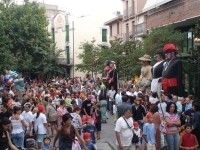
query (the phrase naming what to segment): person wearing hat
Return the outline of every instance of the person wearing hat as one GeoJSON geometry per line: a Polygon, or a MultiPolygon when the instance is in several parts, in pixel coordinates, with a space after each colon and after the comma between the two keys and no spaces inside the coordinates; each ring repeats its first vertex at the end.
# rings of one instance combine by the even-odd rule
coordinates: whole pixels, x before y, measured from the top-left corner
{"type": "Polygon", "coordinates": [[[85,142],[86,146],[88,149],[89,150],[96,150],[96,149],[93,143],[91,142],[90,137],[90,133],[86,132],[83,134],[83,138],[85,142]]]}
{"type": "Polygon", "coordinates": [[[162,97],[161,96],[161,92],[162,86],[161,82],[163,67],[163,65],[165,61],[164,62],[165,58],[165,55],[163,51],[163,48],[159,48],[161,49],[156,50],[155,55],[155,59],[156,57],[157,62],[152,68],[152,72],[153,78],[151,84],[151,92],[153,93],[157,93],[158,98],[162,97]]]}
{"type": "Polygon", "coordinates": [[[182,63],[180,60],[176,59],[177,52],[177,48],[172,44],[166,44],[164,47],[164,51],[166,59],[166,61],[164,64],[164,66],[162,76],[162,86],[165,93],[166,94],[168,93],[182,97],[184,93],[183,75],[182,74],[182,63]]]}
{"type": "Polygon", "coordinates": [[[48,126],[47,122],[47,118],[46,117],[44,113],[43,115],[44,110],[44,106],[43,105],[39,105],[38,107],[38,111],[35,115],[34,113],[33,119],[34,118],[33,120],[34,124],[34,131],[35,131],[37,135],[37,139],[38,149],[41,149],[42,144],[43,140],[45,134],[49,134],[48,126]]]}
{"type": "Polygon", "coordinates": [[[138,84],[139,84],[140,89],[141,89],[145,92],[146,92],[147,95],[149,95],[151,85],[152,75],[151,71],[152,67],[151,65],[150,67],[150,61],[151,63],[150,56],[146,54],[144,55],[142,56],[144,57],[140,57],[139,60],[142,61],[143,67],[142,65],[141,72],[138,84]]]}
{"type": "Polygon", "coordinates": [[[153,123],[153,114],[149,113],[146,115],[147,123],[146,122],[143,128],[143,137],[146,143],[147,149],[148,150],[156,150],[156,145],[155,147],[156,142],[155,138],[156,130],[155,125],[153,123]]]}

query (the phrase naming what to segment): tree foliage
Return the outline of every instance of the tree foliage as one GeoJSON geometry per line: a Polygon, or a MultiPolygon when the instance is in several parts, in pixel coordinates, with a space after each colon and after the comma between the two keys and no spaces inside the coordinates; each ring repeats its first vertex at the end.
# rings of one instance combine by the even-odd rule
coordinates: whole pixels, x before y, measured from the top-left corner
{"type": "Polygon", "coordinates": [[[96,45],[95,44],[95,39],[91,40],[93,41],[87,42],[82,42],[79,48],[80,49],[82,50],[82,54],[81,52],[78,56],[78,58],[82,60],[82,63],[81,64],[77,64],[75,70],[78,71],[76,70],[88,73],[93,72],[98,72],[96,68],[97,64],[96,65],[98,58],[99,60],[98,56],[98,52],[99,54],[100,48],[96,45]]]}
{"type": "MultiPolygon", "coordinates": [[[[55,50],[55,46],[52,44],[53,42],[47,29],[48,24],[48,20],[46,19],[45,12],[45,8],[41,6],[35,2],[30,2],[27,0],[25,0],[23,5],[16,5],[8,0],[4,0],[4,3],[0,3],[0,26],[1,24],[0,33],[0,44],[1,60],[0,69],[1,73],[4,69],[15,69],[19,71],[23,71],[24,70],[28,71],[34,68],[37,70],[42,70],[47,69],[48,65],[53,66],[52,69],[55,67],[56,63],[50,63],[53,62],[48,59],[55,50]]],[[[50,70],[51,67],[49,67],[48,70],[50,70]]]]}

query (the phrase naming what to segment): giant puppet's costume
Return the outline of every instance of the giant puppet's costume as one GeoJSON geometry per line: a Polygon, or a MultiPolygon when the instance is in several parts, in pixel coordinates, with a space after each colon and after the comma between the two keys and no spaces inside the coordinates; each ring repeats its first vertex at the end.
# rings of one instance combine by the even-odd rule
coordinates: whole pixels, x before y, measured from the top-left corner
{"type": "Polygon", "coordinates": [[[113,61],[109,62],[112,63],[114,67],[110,69],[109,74],[108,72],[109,78],[109,89],[111,89],[111,86],[114,86],[114,90],[117,92],[119,87],[118,82],[118,74],[116,68],[115,62],[113,61]]]}
{"type": "MultiPolygon", "coordinates": [[[[152,75],[151,70],[152,66],[150,66],[150,63],[148,65],[144,65],[144,63],[141,69],[141,72],[138,84],[140,88],[140,90],[141,90],[148,95],[150,91],[151,82],[152,78],[152,75]]],[[[146,54],[142,57],[138,59],[141,61],[146,62],[151,62],[150,57],[150,56],[146,54]]]]}
{"type": "Polygon", "coordinates": [[[163,60],[158,62],[153,66],[151,71],[152,71],[153,78],[151,84],[151,92],[156,93],[157,93],[157,94],[160,99],[161,95],[162,84],[161,81],[162,75],[164,63],[165,61],[163,60]]]}
{"type": "MultiPolygon", "coordinates": [[[[162,77],[162,86],[165,94],[169,93],[181,97],[184,95],[184,88],[182,72],[182,62],[179,60],[175,58],[173,59],[167,61],[169,62],[165,62],[164,65],[162,77]]],[[[172,52],[177,53],[177,51],[176,47],[172,44],[166,44],[164,47],[164,53],[167,54],[171,53],[172,52]]]]}
{"type": "Polygon", "coordinates": [[[107,60],[106,60],[104,64],[105,68],[104,69],[103,75],[102,76],[104,84],[106,86],[107,90],[108,88],[109,74],[108,74],[110,70],[109,64],[111,63],[107,60]]]}

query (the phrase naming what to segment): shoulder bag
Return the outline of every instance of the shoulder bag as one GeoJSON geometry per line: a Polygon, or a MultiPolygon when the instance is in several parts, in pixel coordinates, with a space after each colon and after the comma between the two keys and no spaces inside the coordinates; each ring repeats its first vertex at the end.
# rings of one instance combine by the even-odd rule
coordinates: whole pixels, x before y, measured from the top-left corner
{"type": "MultiPolygon", "coordinates": [[[[81,150],[81,148],[78,140],[76,136],[74,140],[70,135],[71,134],[68,134],[64,127],[62,127],[64,132],[65,132],[65,134],[69,137],[72,142],[72,150],[81,150]]],[[[74,126],[73,127],[74,129],[74,126]]]]}
{"type": "MultiPolygon", "coordinates": [[[[138,136],[134,133],[132,139],[132,143],[138,143],[139,141],[139,140],[138,136]]],[[[131,128],[130,126],[124,117],[123,118],[127,124],[128,128],[132,129],[131,128]]]]}
{"type": "Polygon", "coordinates": [[[164,118],[164,114],[161,106],[161,102],[160,101],[160,106],[162,113],[162,120],[160,125],[160,129],[161,133],[163,133],[165,135],[167,133],[168,127],[166,122],[164,118]]]}

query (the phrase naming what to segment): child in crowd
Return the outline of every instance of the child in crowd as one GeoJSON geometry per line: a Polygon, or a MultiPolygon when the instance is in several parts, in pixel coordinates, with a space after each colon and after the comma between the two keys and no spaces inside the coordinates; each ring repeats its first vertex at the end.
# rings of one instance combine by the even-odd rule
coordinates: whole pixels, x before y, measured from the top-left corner
{"type": "Polygon", "coordinates": [[[52,146],[50,137],[44,137],[44,140],[43,138],[44,145],[42,146],[42,150],[52,150],[53,146],[52,146]]]}
{"type": "Polygon", "coordinates": [[[184,128],[185,130],[185,134],[180,137],[179,146],[180,149],[187,150],[194,150],[199,147],[199,144],[195,135],[193,134],[191,134],[192,129],[192,125],[187,123],[184,128]]]}
{"type": "Polygon", "coordinates": [[[117,107],[114,101],[113,104],[114,102],[113,107],[113,114],[114,122],[114,126],[115,126],[117,118],[117,107]]]}
{"type": "Polygon", "coordinates": [[[155,143],[156,145],[155,136],[156,132],[155,125],[153,123],[153,115],[150,113],[149,113],[146,115],[147,123],[144,124],[143,131],[143,137],[146,143],[147,149],[148,150],[156,150],[155,143]]]}
{"type": "Polygon", "coordinates": [[[86,132],[83,134],[83,138],[85,142],[86,146],[88,149],[89,150],[96,150],[96,149],[93,143],[91,142],[90,137],[90,133],[86,132]]]}
{"type": "Polygon", "coordinates": [[[192,108],[192,104],[190,102],[190,98],[188,97],[186,98],[185,111],[186,111],[192,108]]]}
{"type": "Polygon", "coordinates": [[[138,122],[134,122],[133,126],[134,124],[134,134],[136,134],[138,136],[139,140],[139,141],[140,142],[136,143],[136,147],[138,150],[142,150],[141,141],[142,135],[142,131],[139,127],[139,126],[138,122]]]}
{"type": "Polygon", "coordinates": [[[87,116],[86,118],[87,122],[87,125],[84,127],[82,132],[85,133],[85,132],[89,132],[90,134],[90,138],[92,143],[95,144],[96,142],[97,137],[96,133],[97,129],[96,129],[95,125],[92,124],[92,120],[91,116],[87,116]]]}
{"type": "Polygon", "coordinates": [[[100,138],[101,130],[101,122],[102,118],[101,115],[100,106],[98,103],[95,108],[95,114],[97,121],[95,125],[97,130],[97,140],[101,139],[100,138]]]}
{"type": "Polygon", "coordinates": [[[86,125],[86,117],[82,117],[82,127],[85,127],[86,125]]]}

